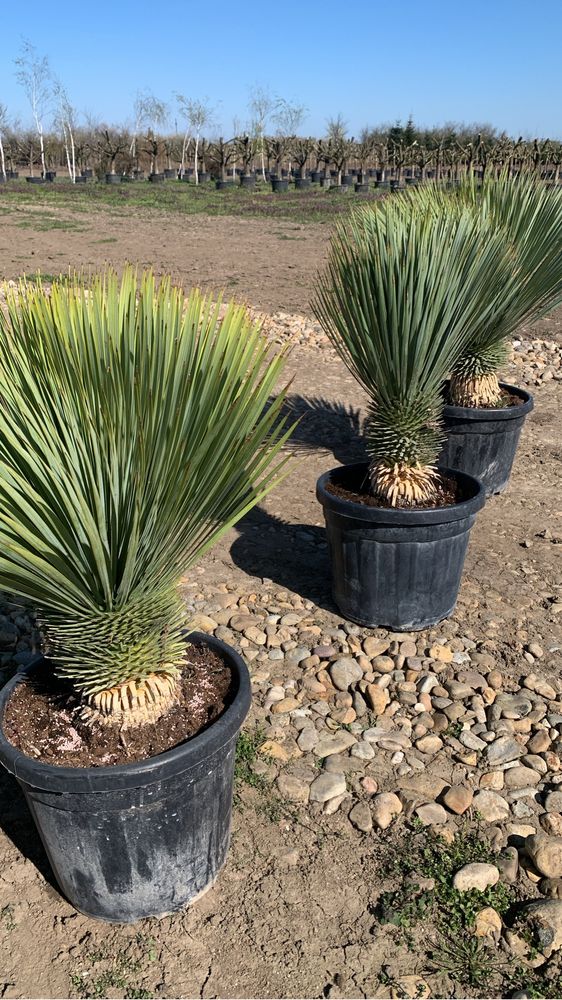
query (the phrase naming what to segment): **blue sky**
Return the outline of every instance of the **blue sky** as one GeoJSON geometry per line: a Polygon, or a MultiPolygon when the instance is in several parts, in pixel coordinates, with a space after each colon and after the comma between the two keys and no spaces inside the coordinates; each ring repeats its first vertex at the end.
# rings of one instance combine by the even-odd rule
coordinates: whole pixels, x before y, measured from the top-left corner
{"type": "Polygon", "coordinates": [[[137,2],[51,4],[31,0],[5,4],[2,10],[0,76],[0,99],[14,116],[30,121],[25,98],[15,79],[13,61],[24,37],[33,43],[65,85],[75,107],[109,123],[130,120],[136,91],[147,90],[170,103],[172,127],[176,116],[173,94],[178,91],[194,98],[209,97],[222,134],[230,136],[234,117],[247,121],[249,93],[256,84],[309,109],[301,132],[321,135],[328,117],[341,113],[354,135],[365,125],[407,118],[410,112],[419,125],[441,124],[446,121],[489,122],[512,134],[562,138],[562,0],[493,0],[460,3],[456,0],[381,0],[377,2],[331,0],[276,2],[272,0],[162,0],[152,4],[137,2]]]}

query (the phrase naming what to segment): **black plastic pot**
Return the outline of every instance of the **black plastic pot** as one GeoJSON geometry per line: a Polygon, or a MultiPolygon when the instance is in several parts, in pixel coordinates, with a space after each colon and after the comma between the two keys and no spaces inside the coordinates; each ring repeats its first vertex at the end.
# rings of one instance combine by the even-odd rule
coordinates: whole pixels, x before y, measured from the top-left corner
{"type": "Polygon", "coordinates": [[[440,468],[456,480],[466,498],[462,502],[446,507],[412,510],[370,507],[337,496],[325,490],[328,482],[352,484],[365,482],[367,475],[367,463],[331,469],[318,480],[316,492],[324,511],[332,568],[332,591],[335,602],[345,618],[369,627],[383,626],[396,630],[418,630],[432,625],[447,617],[455,607],[469,535],[476,513],[485,503],[484,487],[475,479],[460,472],[440,468]]]}
{"type": "Polygon", "coordinates": [[[234,186],[234,180],[216,180],[215,187],[217,191],[232,189],[234,186]]]}
{"type": "Polygon", "coordinates": [[[14,688],[30,670],[37,669],[37,662],[19,673],[0,691],[0,760],[21,786],[61,890],[75,907],[90,916],[112,922],[133,922],[148,916],[166,914],[186,906],[212,884],[225,861],[229,843],[235,747],[237,736],[251,704],[250,681],[246,664],[235,651],[212,636],[192,632],[189,641],[208,646],[223,656],[232,672],[235,695],[230,705],[209,728],[177,747],[142,762],[121,766],[90,768],[57,767],[28,758],[7,741],[1,728],[5,707],[14,688]]]}
{"type": "Polygon", "coordinates": [[[304,177],[306,178],[299,177],[295,177],[295,188],[298,190],[303,189],[307,189],[311,187],[312,181],[310,177],[304,177]]]}
{"type": "Polygon", "coordinates": [[[355,192],[365,194],[369,193],[370,188],[368,182],[356,182],[354,188],[355,186],[355,192]]]}
{"type": "Polygon", "coordinates": [[[162,173],[151,173],[147,179],[152,183],[163,183],[165,179],[165,175],[162,173]]]}
{"type": "Polygon", "coordinates": [[[208,182],[210,179],[210,174],[207,172],[199,172],[198,177],[198,183],[200,184],[208,182]]]}
{"type": "Polygon", "coordinates": [[[87,179],[93,177],[93,169],[91,168],[85,168],[85,169],[81,171],[81,176],[82,176],[87,179]]]}
{"type": "Polygon", "coordinates": [[[164,171],[164,175],[165,179],[171,179],[176,180],[177,178],[177,170],[174,168],[166,168],[164,171]]]}
{"type": "Polygon", "coordinates": [[[526,416],[534,407],[533,397],[526,390],[500,382],[501,387],[522,400],[521,404],[500,409],[470,408],[446,405],[442,411],[447,437],[440,456],[442,463],[474,476],[481,480],[488,496],[502,492],[508,484],[520,435],[526,416]]]}
{"type": "Polygon", "coordinates": [[[354,183],[354,178],[352,174],[347,174],[342,176],[341,181],[341,186],[352,186],[354,183]]]}
{"type": "Polygon", "coordinates": [[[256,185],[256,179],[255,175],[251,174],[249,175],[242,175],[240,178],[240,187],[247,189],[254,189],[256,185]]]}
{"type": "Polygon", "coordinates": [[[45,176],[46,181],[50,182],[54,182],[55,179],[57,175],[56,171],[46,171],[45,176]]]}
{"type": "Polygon", "coordinates": [[[45,179],[43,177],[29,176],[27,177],[26,178],[26,182],[30,184],[42,184],[46,183],[45,179]]]}
{"type": "Polygon", "coordinates": [[[9,179],[18,179],[19,177],[19,172],[17,171],[7,171],[8,180],[9,179]]]}
{"type": "Polygon", "coordinates": [[[323,172],[317,171],[313,171],[310,178],[312,183],[320,183],[324,176],[323,172]]]}
{"type": "Polygon", "coordinates": [[[272,190],[274,192],[288,192],[288,180],[284,178],[280,179],[275,177],[271,182],[272,190]]]}
{"type": "Polygon", "coordinates": [[[80,175],[76,175],[74,181],[74,183],[86,183],[88,179],[84,176],[80,175]]]}
{"type": "Polygon", "coordinates": [[[121,184],[121,175],[113,173],[106,173],[105,178],[106,184],[121,184]]]}

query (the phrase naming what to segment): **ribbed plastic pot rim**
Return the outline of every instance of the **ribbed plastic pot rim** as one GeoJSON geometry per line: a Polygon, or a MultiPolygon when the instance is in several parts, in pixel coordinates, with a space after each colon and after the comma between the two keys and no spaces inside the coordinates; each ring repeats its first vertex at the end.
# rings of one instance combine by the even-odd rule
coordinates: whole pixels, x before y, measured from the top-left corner
{"type": "Polygon", "coordinates": [[[494,408],[462,407],[447,403],[444,405],[443,412],[445,416],[457,418],[461,421],[496,421],[520,419],[531,411],[534,406],[533,396],[526,390],[508,383],[500,382],[499,387],[524,400],[522,404],[508,407],[494,408]]]}
{"type": "Polygon", "coordinates": [[[468,495],[467,499],[455,504],[427,509],[413,509],[372,507],[337,496],[326,490],[326,485],[339,476],[352,475],[363,471],[367,474],[368,464],[364,462],[350,465],[343,465],[329,470],[318,479],[316,489],[317,498],[322,506],[337,514],[376,525],[401,526],[419,526],[448,523],[460,520],[474,514],[484,506],[486,498],[484,485],[476,478],[458,470],[439,466],[438,472],[455,480],[468,495]]]}
{"type": "Polygon", "coordinates": [[[234,649],[212,635],[195,631],[186,634],[186,640],[196,645],[205,645],[223,655],[238,681],[238,687],[231,702],[218,719],[202,732],[175,747],[145,760],[128,764],[83,768],[61,767],[39,761],[25,755],[6,739],[2,726],[5,708],[14,688],[36,669],[43,658],[40,656],[10,679],[0,692],[0,762],[15,777],[37,788],[63,792],[95,792],[116,791],[122,788],[141,787],[189,770],[219,750],[236,736],[249,710],[251,699],[251,687],[248,669],[243,659],[234,649]]]}

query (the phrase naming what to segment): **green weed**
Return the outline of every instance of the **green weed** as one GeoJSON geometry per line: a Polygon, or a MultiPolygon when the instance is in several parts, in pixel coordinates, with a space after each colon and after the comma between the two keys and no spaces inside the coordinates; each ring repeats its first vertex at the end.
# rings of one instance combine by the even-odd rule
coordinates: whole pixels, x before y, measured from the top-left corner
{"type": "Polygon", "coordinates": [[[116,958],[112,958],[109,952],[102,948],[88,953],[85,960],[90,963],[92,968],[70,974],[70,982],[73,989],[78,996],[86,1000],[107,997],[109,989],[115,989],[122,990],[125,1000],[147,1000],[154,994],[130,981],[130,977],[135,976],[142,972],[142,962],[131,958],[125,954],[121,954],[116,958]],[[98,974],[94,974],[96,965],[111,960],[111,966],[98,974]]]}
{"type": "Polygon", "coordinates": [[[0,909],[0,921],[8,932],[15,930],[17,925],[14,919],[13,911],[13,907],[11,904],[7,904],[0,909]]]}
{"type": "Polygon", "coordinates": [[[236,748],[234,775],[235,781],[238,785],[242,783],[262,791],[268,787],[263,775],[256,774],[252,766],[258,758],[259,747],[263,744],[265,738],[262,728],[258,726],[252,731],[242,731],[239,736],[236,748]]]}

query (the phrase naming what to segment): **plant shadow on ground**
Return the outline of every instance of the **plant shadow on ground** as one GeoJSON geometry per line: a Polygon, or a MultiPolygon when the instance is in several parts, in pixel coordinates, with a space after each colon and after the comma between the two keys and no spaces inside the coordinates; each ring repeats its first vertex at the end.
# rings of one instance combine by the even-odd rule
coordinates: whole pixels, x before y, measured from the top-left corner
{"type": "MultiPolygon", "coordinates": [[[[330,591],[330,570],[325,529],[316,525],[288,523],[259,505],[238,523],[239,536],[231,546],[230,553],[234,563],[251,576],[267,577],[282,587],[310,600],[325,610],[337,613],[330,591]]],[[[344,464],[365,460],[366,455],[361,434],[361,419],[358,409],[319,397],[308,398],[292,394],[287,398],[283,414],[289,422],[299,420],[287,448],[295,453],[297,461],[308,452],[330,452],[338,462],[344,464]]],[[[327,455],[325,466],[327,470],[333,462],[327,455]]],[[[319,505],[318,518],[322,516],[319,505]]]]}
{"type": "Polygon", "coordinates": [[[297,452],[305,450],[326,450],[332,453],[335,459],[342,464],[365,461],[367,457],[363,435],[363,425],[359,409],[346,404],[321,397],[305,397],[297,395],[288,395],[282,415],[290,422],[298,421],[289,443],[289,447],[297,452]]]}
{"type": "Polygon", "coordinates": [[[21,854],[33,864],[45,880],[60,897],[60,892],[41,841],[21,790],[15,779],[0,768],[0,827],[21,854]]]}

